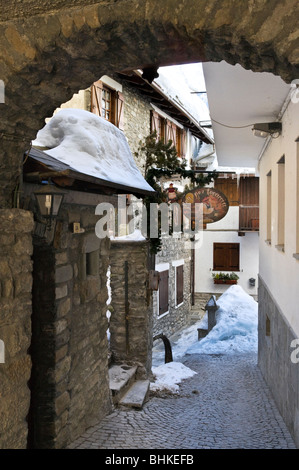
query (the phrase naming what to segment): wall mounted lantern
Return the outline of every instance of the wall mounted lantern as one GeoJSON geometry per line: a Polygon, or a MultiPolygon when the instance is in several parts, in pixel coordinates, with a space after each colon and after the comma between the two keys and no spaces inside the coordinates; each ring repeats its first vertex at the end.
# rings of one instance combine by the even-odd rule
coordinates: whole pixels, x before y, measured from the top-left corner
{"type": "Polygon", "coordinates": [[[41,189],[33,193],[37,202],[38,214],[39,218],[47,220],[46,224],[48,229],[50,230],[52,225],[52,221],[57,218],[60,209],[62,204],[65,193],[58,189],[57,189],[53,184],[49,183],[44,185],[41,189]]]}
{"type": "Polygon", "coordinates": [[[252,129],[253,133],[255,136],[265,138],[270,136],[274,138],[276,138],[281,134],[282,128],[282,124],[279,122],[271,122],[267,123],[258,123],[254,124],[252,129]]]}

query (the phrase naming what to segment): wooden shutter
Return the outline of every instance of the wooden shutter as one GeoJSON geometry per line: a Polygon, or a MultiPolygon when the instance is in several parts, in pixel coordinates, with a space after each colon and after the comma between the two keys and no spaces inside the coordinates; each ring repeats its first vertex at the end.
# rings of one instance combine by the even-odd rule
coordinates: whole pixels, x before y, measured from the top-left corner
{"type": "Polygon", "coordinates": [[[171,121],[167,120],[166,123],[166,142],[167,144],[170,139],[172,142],[173,146],[176,146],[176,130],[177,126],[173,123],[171,121]]]}
{"type": "Polygon", "coordinates": [[[102,96],[103,84],[99,79],[98,81],[93,83],[91,87],[91,112],[97,115],[102,117],[102,96]]]}
{"type": "Polygon", "coordinates": [[[169,300],[168,302],[169,292],[168,288],[169,280],[169,271],[167,270],[165,271],[160,272],[159,281],[159,310],[158,314],[161,315],[164,313],[168,312],[169,308],[169,300]]]}
{"type": "Polygon", "coordinates": [[[151,111],[151,133],[156,132],[158,137],[159,134],[159,116],[157,112],[153,111],[151,111]]]}
{"type": "Polygon", "coordinates": [[[239,201],[238,188],[237,179],[227,178],[217,178],[215,181],[214,187],[223,193],[227,198],[230,206],[235,206],[239,205],[239,201]]]}
{"type": "Polygon", "coordinates": [[[214,253],[213,266],[213,270],[220,271],[239,271],[239,243],[214,243],[214,253]]]}
{"type": "Polygon", "coordinates": [[[157,140],[164,140],[164,133],[163,124],[164,120],[157,112],[153,111],[151,113],[151,133],[156,132],[157,138],[157,140]]]}
{"type": "Polygon", "coordinates": [[[124,129],[124,98],[122,93],[118,92],[117,95],[117,120],[116,125],[119,129],[123,131],[124,129]]]}
{"type": "Polygon", "coordinates": [[[182,265],[176,267],[176,305],[183,303],[184,297],[184,274],[183,276],[184,270],[184,266],[182,265]]]}
{"type": "Polygon", "coordinates": [[[240,230],[258,230],[259,226],[259,178],[255,177],[248,177],[242,178],[241,176],[240,183],[240,205],[239,220],[240,230]]]}
{"type": "Polygon", "coordinates": [[[187,133],[185,129],[181,131],[181,152],[180,156],[183,158],[187,157],[186,156],[187,146],[187,133]]]}
{"type": "Polygon", "coordinates": [[[259,178],[257,177],[241,177],[240,182],[240,204],[247,206],[254,205],[259,205],[259,178]]]}

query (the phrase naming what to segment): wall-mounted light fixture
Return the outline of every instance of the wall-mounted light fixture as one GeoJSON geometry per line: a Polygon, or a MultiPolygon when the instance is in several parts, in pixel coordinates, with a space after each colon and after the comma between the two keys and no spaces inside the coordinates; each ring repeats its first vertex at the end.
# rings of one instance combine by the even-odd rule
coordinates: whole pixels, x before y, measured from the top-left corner
{"type": "Polygon", "coordinates": [[[282,124],[279,122],[271,122],[267,123],[258,123],[254,124],[252,130],[254,135],[259,137],[266,138],[270,136],[274,138],[278,137],[281,133],[282,129],[282,124]]]}
{"type": "Polygon", "coordinates": [[[60,209],[62,204],[63,198],[65,193],[57,188],[52,184],[48,183],[49,184],[44,184],[42,188],[34,193],[37,202],[38,214],[37,214],[39,219],[46,220],[45,224],[48,230],[51,230],[52,221],[57,218],[60,209]]]}

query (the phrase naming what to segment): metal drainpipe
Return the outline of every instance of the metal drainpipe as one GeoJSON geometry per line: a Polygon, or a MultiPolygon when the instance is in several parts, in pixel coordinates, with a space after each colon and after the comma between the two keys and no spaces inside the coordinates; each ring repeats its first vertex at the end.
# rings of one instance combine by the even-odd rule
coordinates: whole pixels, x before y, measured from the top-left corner
{"type": "Polygon", "coordinates": [[[129,340],[129,309],[128,290],[128,261],[125,261],[125,267],[124,265],[125,273],[125,319],[126,339],[126,352],[128,355],[130,351],[129,340]]]}

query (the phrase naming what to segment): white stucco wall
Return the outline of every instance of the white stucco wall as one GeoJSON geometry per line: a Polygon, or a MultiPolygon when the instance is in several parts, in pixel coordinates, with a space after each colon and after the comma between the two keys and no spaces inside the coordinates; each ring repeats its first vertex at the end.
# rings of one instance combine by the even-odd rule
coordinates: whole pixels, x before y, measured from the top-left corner
{"type": "MultiPolygon", "coordinates": [[[[223,293],[230,285],[215,285],[212,277],[213,269],[213,242],[228,243],[240,243],[240,271],[236,272],[239,277],[238,283],[249,295],[257,296],[258,280],[258,257],[259,237],[258,233],[248,233],[244,236],[240,237],[237,231],[222,230],[207,230],[203,231],[201,248],[195,250],[195,292],[208,293],[223,293]],[[249,281],[250,277],[256,280],[254,287],[250,286],[249,281]]],[[[238,209],[237,207],[231,209],[238,209]]]]}
{"type": "Polygon", "coordinates": [[[272,139],[261,158],[259,167],[260,173],[260,275],[270,291],[273,298],[295,332],[299,337],[299,260],[293,256],[296,252],[296,237],[298,237],[298,203],[298,182],[299,160],[298,151],[299,143],[295,141],[299,136],[299,103],[295,104],[291,100],[284,114],[282,121],[282,135],[276,139],[272,139]],[[278,207],[278,160],[285,154],[285,237],[284,252],[275,247],[278,243],[278,223],[277,219],[278,207]],[[271,244],[266,244],[267,232],[267,175],[271,170],[272,192],[271,244]]]}

